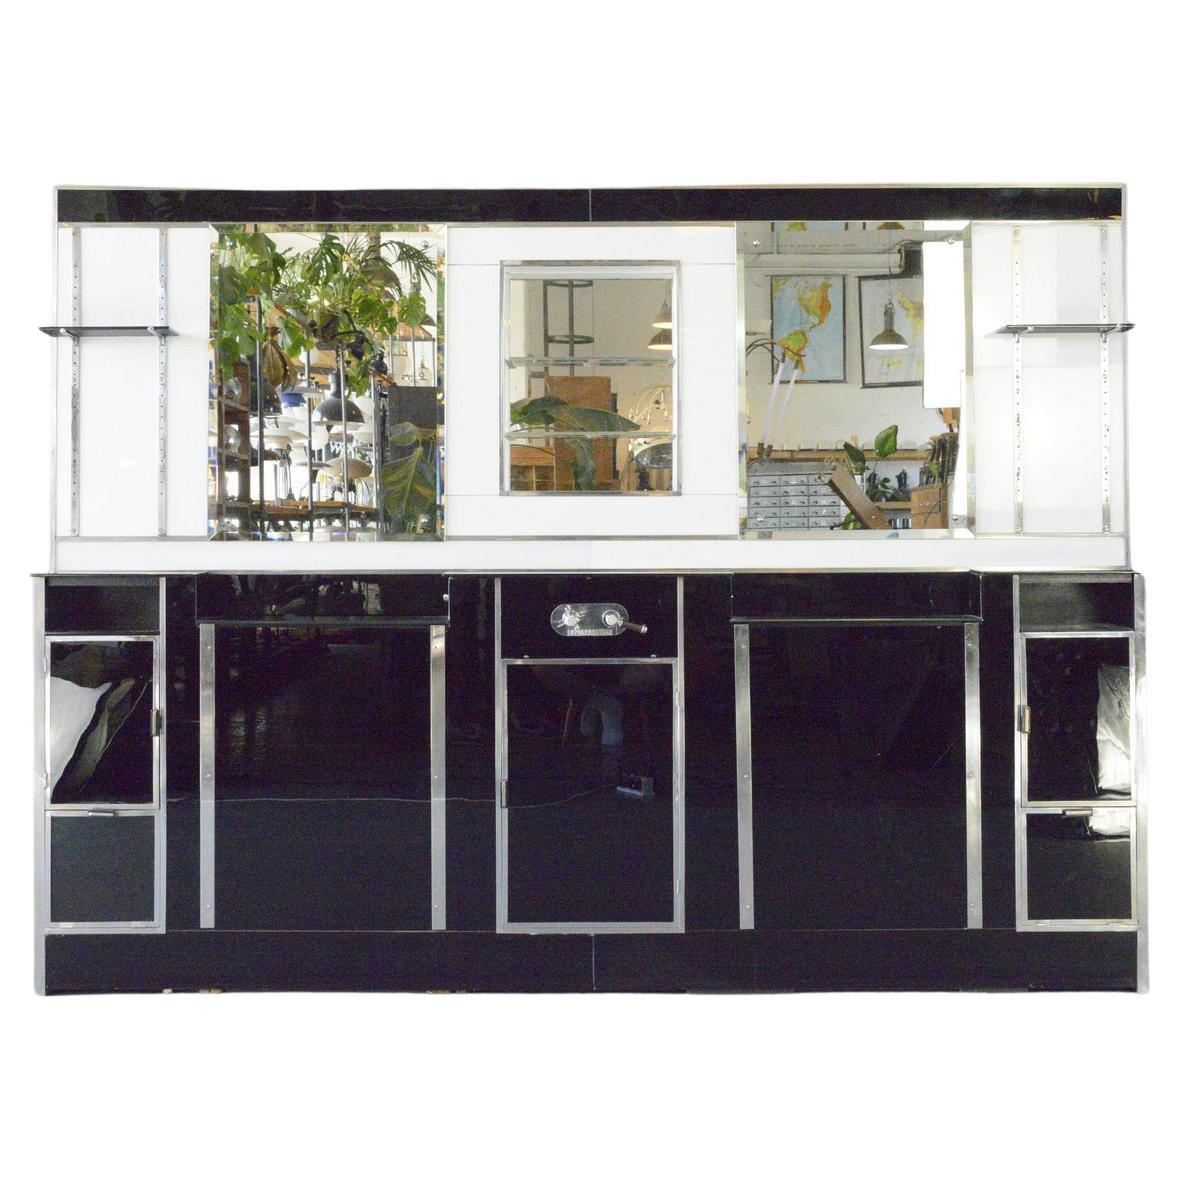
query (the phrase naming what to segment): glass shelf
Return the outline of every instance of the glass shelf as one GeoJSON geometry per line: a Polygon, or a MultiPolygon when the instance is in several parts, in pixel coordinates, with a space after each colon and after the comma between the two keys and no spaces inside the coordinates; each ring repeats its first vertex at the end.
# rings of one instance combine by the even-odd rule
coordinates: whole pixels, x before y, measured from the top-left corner
{"type": "Polygon", "coordinates": [[[106,326],[55,325],[39,327],[40,331],[52,337],[69,337],[75,339],[87,337],[123,337],[144,336],[157,337],[175,334],[170,327],[162,325],[135,326],[131,325],[106,326]]]}
{"type": "Polygon", "coordinates": [[[578,438],[607,438],[663,440],[671,440],[675,435],[666,431],[636,430],[625,431],[585,430],[569,430],[561,431],[536,428],[519,430],[508,430],[505,435],[509,441],[541,441],[549,439],[578,438]]]}
{"type": "Polygon", "coordinates": [[[997,333],[1015,336],[1034,334],[1041,335],[1085,334],[1098,334],[1103,336],[1127,332],[1135,326],[1131,323],[1061,323],[1059,324],[1008,324],[998,329],[997,333]]]}
{"type": "Polygon", "coordinates": [[[669,353],[650,356],[624,357],[598,357],[580,356],[564,357],[539,355],[507,357],[506,363],[509,368],[554,367],[588,367],[659,366],[670,367],[675,361],[669,353]]]}

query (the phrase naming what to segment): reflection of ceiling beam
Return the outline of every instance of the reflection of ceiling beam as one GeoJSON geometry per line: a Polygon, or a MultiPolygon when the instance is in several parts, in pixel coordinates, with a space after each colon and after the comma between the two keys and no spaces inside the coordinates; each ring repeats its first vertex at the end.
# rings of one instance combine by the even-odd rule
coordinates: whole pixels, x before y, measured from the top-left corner
{"type": "Polygon", "coordinates": [[[745,264],[746,271],[780,274],[811,273],[846,273],[879,274],[899,271],[902,265],[901,250],[890,250],[886,252],[857,253],[835,252],[827,253],[813,252],[782,254],[759,254],[746,257],[745,264]]]}

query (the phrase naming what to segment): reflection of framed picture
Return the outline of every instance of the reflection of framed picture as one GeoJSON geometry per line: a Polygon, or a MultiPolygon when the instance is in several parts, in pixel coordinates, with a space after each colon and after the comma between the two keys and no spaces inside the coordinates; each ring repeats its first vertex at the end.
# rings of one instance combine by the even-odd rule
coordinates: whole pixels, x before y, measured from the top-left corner
{"type": "Polygon", "coordinates": [[[788,379],[796,366],[798,383],[840,383],[846,381],[845,346],[845,276],[815,274],[792,276],[772,276],[770,280],[772,337],[776,343],[775,354],[779,362],[783,352],[787,362],[784,376],[788,379]]]}
{"type": "Polygon", "coordinates": [[[901,278],[882,275],[859,278],[860,335],[863,383],[863,388],[922,385],[924,374],[923,338],[924,334],[923,281],[921,276],[901,278]],[[904,350],[871,350],[870,341],[883,330],[885,308],[890,299],[893,305],[895,329],[910,345],[904,350]]]}

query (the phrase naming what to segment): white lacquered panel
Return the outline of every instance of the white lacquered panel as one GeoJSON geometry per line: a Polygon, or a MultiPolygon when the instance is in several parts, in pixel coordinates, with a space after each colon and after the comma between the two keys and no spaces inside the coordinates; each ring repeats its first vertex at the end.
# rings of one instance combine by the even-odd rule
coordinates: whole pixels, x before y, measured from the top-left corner
{"type": "Polygon", "coordinates": [[[1099,226],[1092,224],[1043,223],[1022,225],[1020,229],[1022,245],[1022,323],[1094,323],[1100,321],[1100,245],[1099,226]]]}
{"type": "MultiPolygon", "coordinates": [[[[168,230],[168,321],[175,334],[167,342],[167,533],[173,536],[203,535],[207,529],[207,471],[209,400],[209,313],[212,231],[206,228],[185,228],[168,230]]],[[[154,350],[153,343],[144,343],[146,350],[154,350]]]]}
{"type": "Polygon", "coordinates": [[[447,243],[447,267],[458,265],[484,265],[497,267],[504,262],[539,261],[563,262],[656,261],[676,261],[699,264],[731,264],[735,256],[736,229],[702,226],[578,226],[551,227],[505,227],[459,226],[450,228],[447,243]]]}
{"type": "MultiPolygon", "coordinates": [[[[156,535],[158,531],[158,345],[153,338],[84,338],[81,347],[79,534],[92,537],[156,535]]],[[[58,456],[69,466],[69,452],[58,456]]]]}
{"type": "Polygon", "coordinates": [[[147,325],[158,323],[158,230],[154,228],[110,227],[85,227],[81,231],[82,324],[92,326],[147,325]]]}
{"type": "Polygon", "coordinates": [[[738,368],[741,358],[737,330],[736,236],[733,228],[573,227],[546,229],[456,227],[449,232],[447,257],[446,530],[449,537],[574,537],[583,536],[734,535],[738,528],[738,368]],[[502,266],[520,261],[561,262],[658,261],[678,264],[677,319],[678,495],[513,495],[501,493],[501,368],[502,266]]]}

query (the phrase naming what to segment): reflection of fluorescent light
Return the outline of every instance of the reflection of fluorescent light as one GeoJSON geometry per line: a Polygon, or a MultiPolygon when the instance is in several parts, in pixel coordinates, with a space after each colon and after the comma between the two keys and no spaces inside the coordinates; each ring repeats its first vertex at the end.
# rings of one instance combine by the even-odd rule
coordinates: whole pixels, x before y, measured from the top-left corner
{"type": "Polygon", "coordinates": [[[963,243],[958,242],[924,242],[922,249],[924,318],[924,365],[923,402],[926,407],[937,408],[961,406],[961,389],[965,366],[965,288],[963,243]]]}

